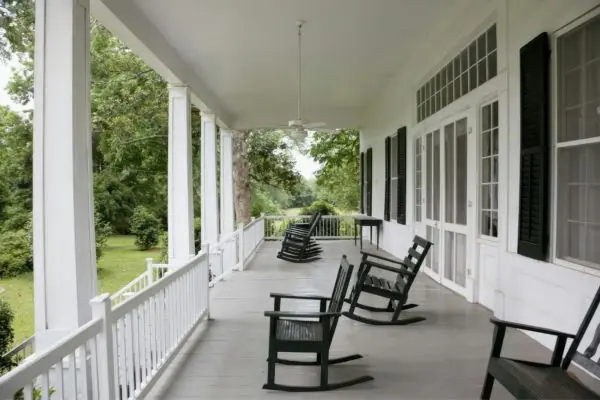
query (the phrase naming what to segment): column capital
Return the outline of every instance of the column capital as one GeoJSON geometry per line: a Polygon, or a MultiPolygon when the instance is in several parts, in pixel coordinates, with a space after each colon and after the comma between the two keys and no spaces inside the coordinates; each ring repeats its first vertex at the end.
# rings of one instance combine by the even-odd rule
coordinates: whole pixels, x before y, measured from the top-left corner
{"type": "Polygon", "coordinates": [[[231,129],[226,129],[224,128],[220,130],[221,137],[233,137],[233,135],[238,131],[231,129]]]}
{"type": "Polygon", "coordinates": [[[205,111],[201,110],[200,112],[201,118],[208,119],[215,121],[216,120],[215,115],[213,112],[209,111],[205,111]]]}

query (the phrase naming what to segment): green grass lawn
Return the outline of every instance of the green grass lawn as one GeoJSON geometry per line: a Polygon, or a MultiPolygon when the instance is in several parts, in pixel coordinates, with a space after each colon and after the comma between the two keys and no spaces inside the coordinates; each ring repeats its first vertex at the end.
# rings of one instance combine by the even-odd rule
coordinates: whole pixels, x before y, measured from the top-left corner
{"type": "MultiPolygon", "coordinates": [[[[99,293],[109,292],[114,293],[145,270],[145,258],[152,257],[157,263],[160,256],[160,249],[155,249],[148,251],[138,251],[134,245],[134,238],[130,236],[114,236],[108,239],[108,245],[102,257],[98,262],[99,293]]],[[[33,274],[29,273],[16,278],[0,280],[0,288],[6,289],[0,295],[2,299],[8,301],[15,315],[14,323],[15,343],[19,343],[34,333],[33,292],[33,274]]]]}

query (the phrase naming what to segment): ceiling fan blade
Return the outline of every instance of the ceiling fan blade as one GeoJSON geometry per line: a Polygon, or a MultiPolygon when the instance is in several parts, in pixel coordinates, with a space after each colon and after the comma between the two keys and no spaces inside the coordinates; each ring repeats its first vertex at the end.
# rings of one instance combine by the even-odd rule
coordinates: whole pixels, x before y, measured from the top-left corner
{"type": "Polygon", "coordinates": [[[311,129],[325,127],[327,124],[323,122],[309,122],[303,124],[303,127],[307,129],[311,129]]]}

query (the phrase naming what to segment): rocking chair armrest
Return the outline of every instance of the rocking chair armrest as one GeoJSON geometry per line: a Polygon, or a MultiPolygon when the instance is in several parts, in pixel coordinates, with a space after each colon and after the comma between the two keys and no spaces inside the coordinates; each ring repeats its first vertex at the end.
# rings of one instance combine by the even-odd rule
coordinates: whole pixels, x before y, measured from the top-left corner
{"type": "Polygon", "coordinates": [[[332,299],[331,298],[327,296],[317,295],[296,295],[292,294],[276,293],[270,293],[270,297],[274,298],[287,299],[313,300],[324,300],[328,301],[332,299]]]}
{"type": "Polygon", "coordinates": [[[557,331],[552,329],[524,324],[519,323],[500,320],[493,317],[489,320],[495,325],[501,327],[506,327],[534,332],[551,335],[559,337],[569,338],[574,339],[576,335],[574,334],[557,331]]]}
{"type": "Polygon", "coordinates": [[[360,253],[369,257],[371,257],[390,262],[396,264],[404,265],[405,264],[401,261],[397,259],[394,259],[387,257],[382,256],[378,254],[373,253],[366,251],[361,251],[360,253]]]}
{"type": "Polygon", "coordinates": [[[273,318],[313,318],[330,317],[341,316],[341,313],[337,312],[308,312],[286,311],[265,311],[264,314],[266,317],[273,318]]]}
{"type": "Polygon", "coordinates": [[[412,272],[404,268],[398,268],[378,263],[372,262],[368,262],[371,266],[377,268],[385,270],[403,275],[414,276],[416,275],[412,272]]]}

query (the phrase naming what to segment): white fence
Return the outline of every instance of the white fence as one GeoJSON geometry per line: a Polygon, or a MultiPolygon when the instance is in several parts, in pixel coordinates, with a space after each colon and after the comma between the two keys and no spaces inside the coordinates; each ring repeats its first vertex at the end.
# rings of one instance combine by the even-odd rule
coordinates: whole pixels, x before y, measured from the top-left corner
{"type": "MultiPolygon", "coordinates": [[[[346,240],[353,239],[355,234],[354,215],[323,215],[317,225],[314,234],[315,239],[320,240],[346,240]]],[[[266,216],[264,222],[265,227],[264,236],[264,240],[282,240],[284,233],[290,224],[295,223],[307,223],[311,220],[311,215],[301,215],[299,216],[266,216]]]]}
{"type": "Polygon", "coordinates": [[[208,254],[203,251],[183,265],[115,307],[107,293],[91,300],[93,319],[49,349],[27,361],[0,378],[0,399],[12,399],[15,394],[21,392],[24,399],[52,398],[69,400],[82,399],[121,399],[143,397],[151,388],[193,329],[208,313],[208,254]]]}
{"type": "Polygon", "coordinates": [[[22,343],[16,346],[8,352],[2,356],[6,359],[9,359],[16,363],[20,363],[26,359],[34,353],[35,341],[35,336],[31,336],[23,341],[22,343]]]}
{"type": "MultiPolygon", "coordinates": [[[[197,255],[181,266],[154,263],[148,258],[146,271],[113,295],[104,294],[91,300],[93,315],[92,320],[44,352],[34,354],[8,373],[0,377],[0,400],[13,399],[15,395],[26,400],[55,398],[68,400],[91,399],[113,400],[141,398],[147,394],[192,331],[209,312],[209,287],[233,270],[242,270],[251,259],[264,239],[264,216],[221,239],[217,246],[207,246],[197,255]],[[220,274],[212,273],[212,281],[208,271],[215,268],[220,274]]],[[[21,345],[10,352],[26,351],[21,346],[31,349],[33,342],[31,337],[26,345],[21,345]]]]}

